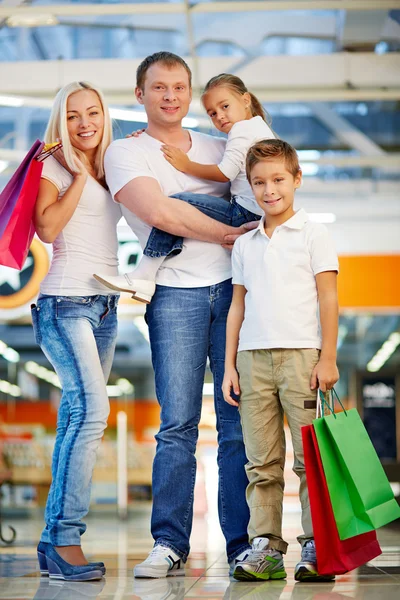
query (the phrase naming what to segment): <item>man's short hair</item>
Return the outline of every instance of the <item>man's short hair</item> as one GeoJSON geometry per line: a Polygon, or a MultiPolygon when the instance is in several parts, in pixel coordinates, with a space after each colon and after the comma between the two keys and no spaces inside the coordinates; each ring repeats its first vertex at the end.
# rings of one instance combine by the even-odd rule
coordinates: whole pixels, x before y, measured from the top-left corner
{"type": "Polygon", "coordinates": [[[153,64],[160,63],[168,68],[171,68],[177,65],[182,66],[188,74],[190,88],[192,84],[192,73],[187,63],[179,56],[170,52],[162,51],[148,56],[141,62],[136,71],[136,86],[143,91],[147,71],[153,64]]]}
{"type": "Polygon", "coordinates": [[[296,150],[291,145],[284,141],[279,139],[265,139],[254,144],[248,151],[246,159],[246,175],[250,184],[250,177],[251,171],[255,165],[261,162],[277,158],[283,159],[286,168],[294,177],[299,173],[300,169],[298,157],[296,150]]]}

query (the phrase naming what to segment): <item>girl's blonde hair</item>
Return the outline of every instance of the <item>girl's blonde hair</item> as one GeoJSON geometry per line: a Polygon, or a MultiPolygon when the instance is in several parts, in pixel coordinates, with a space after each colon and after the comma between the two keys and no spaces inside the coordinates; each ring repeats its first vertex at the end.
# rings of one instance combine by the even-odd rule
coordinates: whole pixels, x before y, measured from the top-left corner
{"type": "Polygon", "coordinates": [[[43,140],[47,143],[55,142],[59,138],[62,143],[62,147],[66,163],[71,170],[75,170],[74,154],[84,163],[88,163],[84,153],[72,146],[68,132],[67,123],[67,102],[69,97],[75,93],[84,90],[91,90],[96,93],[100,101],[104,116],[104,126],[102,140],[98,147],[95,158],[94,169],[97,180],[104,179],[104,158],[105,152],[112,140],[112,125],[107,104],[102,93],[99,89],[87,82],[73,82],[60,89],[55,98],[52,110],[43,140]]]}
{"type": "Polygon", "coordinates": [[[260,116],[269,126],[271,123],[271,119],[269,114],[264,109],[261,103],[254,94],[249,91],[242,80],[238,77],[231,74],[223,73],[210,79],[206,85],[202,95],[202,100],[205,94],[212,89],[219,86],[223,86],[229,88],[234,93],[241,96],[247,93],[250,95],[251,101],[251,113],[253,117],[260,116]]]}

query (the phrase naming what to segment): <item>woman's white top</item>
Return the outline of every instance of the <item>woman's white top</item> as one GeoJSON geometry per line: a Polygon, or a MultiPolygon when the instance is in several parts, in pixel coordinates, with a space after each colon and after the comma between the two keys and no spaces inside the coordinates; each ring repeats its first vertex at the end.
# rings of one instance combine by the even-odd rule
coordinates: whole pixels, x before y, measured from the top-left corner
{"type": "Polygon", "coordinates": [[[252,145],[261,140],[275,138],[275,136],[270,128],[264,120],[259,115],[248,120],[241,121],[234,124],[229,132],[225,151],[222,160],[218,166],[220,170],[231,182],[231,194],[241,206],[258,215],[262,216],[264,213],[255,200],[251,187],[246,176],[246,156],[249,149],[252,145]]]}
{"type": "MultiPolygon", "coordinates": [[[[53,256],[49,272],[43,281],[40,289],[41,293],[49,295],[81,296],[113,294],[117,293],[97,282],[93,277],[93,273],[99,273],[112,276],[118,275],[118,243],[116,226],[121,217],[121,213],[119,205],[113,202],[110,192],[92,177],[88,176],[81,197],[73,215],[70,220],[59,234],[53,244],[53,256]]],[[[42,177],[53,183],[59,191],[58,199],[61,199],[73,181],[71,174],[62,167],[55,158],[51,156],[44,161],[42,177]]]]}

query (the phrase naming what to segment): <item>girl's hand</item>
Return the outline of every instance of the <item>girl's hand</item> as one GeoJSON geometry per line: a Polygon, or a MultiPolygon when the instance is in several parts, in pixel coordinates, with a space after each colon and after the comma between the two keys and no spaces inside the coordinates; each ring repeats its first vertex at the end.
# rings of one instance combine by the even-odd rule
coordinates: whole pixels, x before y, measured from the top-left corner
{"type": "Polygon", "coordinates": [[[125,138],[138,137],[147,130],[143,129],[145,128],[134,131],[130,134],[126,135],[125,138]]]}
{"type": "Polygon", "coordinates": [[[238,408],[239,404],[232,396],[232,392],[238,396],[240,395],[239,376],[236,368],[225,368],[224,379],[223,378],[222,389],[224,399],[227,403],[238,408]]]}
{"type": "Polygon", "coordinates": [[[190,160],[187,155],[182,150],[170,145],[162,145],[161,149],[167,161],[176,169],[184,173],[188,172],[188,169],[190,164],[190,160]]]}
{"type": "Polygon", "coordinates": [[[88,176],[88,171],[86,165],[76,156],[74,156],[74,160],[76,168],[73,170],[70,169],[65,160],[64,154],[62,149],[58,149],[53,155],[60,164],[65,169],[72,175],[74,179],[82,178],[85,182],[88,176]]]}
{"type": "Polygon", "coordinates": [[[311,375],[310,388],[314,391],[318,386],[323,393],[332,389],[332,388],[339,379],[339,372],[337,368],[336,362],[333,360],[320,359],[320,360],[315,367],[311,375]]]}

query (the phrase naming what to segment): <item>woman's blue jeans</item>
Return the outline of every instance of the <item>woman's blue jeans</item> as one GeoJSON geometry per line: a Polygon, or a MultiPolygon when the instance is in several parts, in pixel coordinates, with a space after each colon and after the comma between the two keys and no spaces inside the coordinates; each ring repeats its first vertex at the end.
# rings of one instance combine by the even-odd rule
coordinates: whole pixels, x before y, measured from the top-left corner
{"type": "MultiPolygon", "coordinates": [[[[204,214],[215,220],[234,227],[238,227],[248,222],[252,221],[259,220],[260,216],[249,211],[237,203],[233,196],[230,201],[223,198],[204,194],[184,193],[170,196],[192,205],[204,214]]],[[[143,254],[149,257],[159,257],[179,254],[183,246],[183,238],[163,231],[156,228],[152,228],[146,245],[143,254]]]]}
{"type": "Polygon", "coordinates": [[[189,552],[189,541],[192,525],[194,489],[196,473],[196,460],[195,455],[202,404],[204,376],[208,357],[214,381],[214,397],[218,438],[218,460],[219,474],[218,503],[220,524],[226,540],[227,555],[229,562],[249,546],[247,530],[249,515],[245,492],[248,482],[245,470],[246,458],[238,409],[224,402],[221,388],[224,372],[226,320],[232,297],[232,283],[228,280],[212,286],[195,288],[177,288],[157,285],[152,301],[147,307],[146,317],[149,329],[157,396],[161,409],[161,427],[156,437],[157,447],[153,468],[153,506],[151,528],[155,543],[169,546],[185,561],[189,552]]]}
{"type": "Polygon", "coordinates": [[[80,538],[87,528],[82,519],[87,513],[89,508],[92,474],[96,458],[96,452],[106,427],[109,413],[109,401],[106,388],[114,354],[117,331],[117,308],[118,296],[104,295],[75,297],[52,296],[39,296],[37,304],[32,306],[32,316],[35,338],[59,377],[62,388],[62,396],[58,413],[56,438],[52,461],[52,480],[45,511],[45,527],[40,540],[56,546],[80,545],[80,538]]]}

